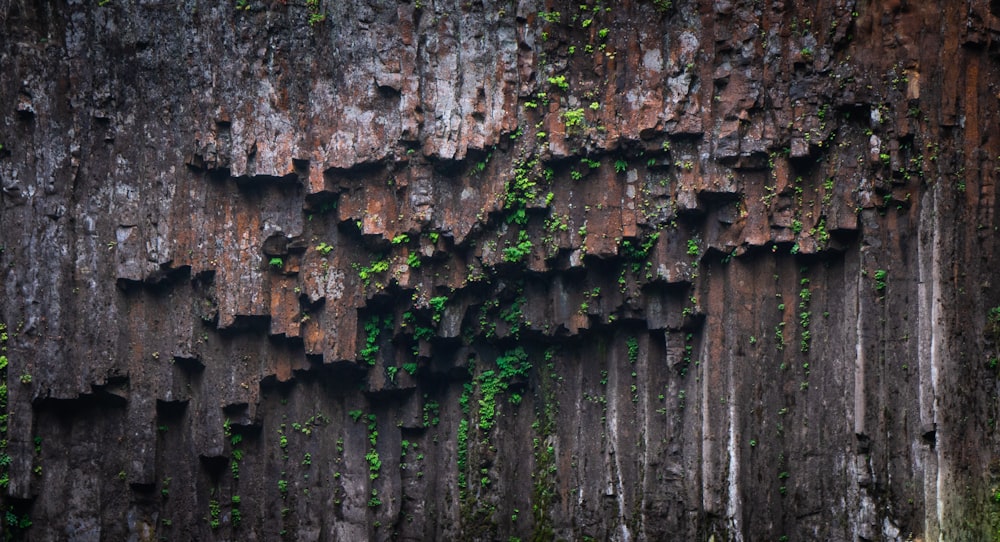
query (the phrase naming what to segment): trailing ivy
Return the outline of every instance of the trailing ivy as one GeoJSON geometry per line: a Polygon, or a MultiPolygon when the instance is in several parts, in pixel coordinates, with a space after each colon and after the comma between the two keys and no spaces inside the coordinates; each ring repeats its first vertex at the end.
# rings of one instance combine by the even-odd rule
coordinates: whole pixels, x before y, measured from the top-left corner
{"type": "Polygon", "coordinates": [[[533,540],[552,540],[554,536],[551,513],[555,501],[557,468],[555,448],[553,444],[558,412],[558,403],[555,387],[559,378],[555,371],[554,351],[550,349],[545,352],[545,361],[544,370],[539,371],[539,382],[542,395],[542,405],[536,409],[536,421],[532,424],[537,436],[533,439],[534,471],[532,475],[534,482],[532,497],[532,514],[534,521],[534,529],[533,540]]]}
{"type": "Polygon", "coordinates": [[[366,454],[365,459],[369,465],[370,475],[370,479],[374,480],[378,478],[380,474],[382,464],[377,449],[377,440],[378,436],[377,423],[377,418],[375,414],[368,414],[367,418],[368,422],[367,426],[369,434],[369,441],[371,445],[370,451],[366,454]]]}
{"type": "MultiPolygon", "coordinates": [[[[531,368],[527,354],[521,346],[506,352],[497,358],[497,370],[487,370],[480,374],[479,379],[481,398],[479,402],[479,409],[478,426],[483,431],[489,431],[495,424],[497,396],[507,392],[511,381],[516,377],[524,377],[531,368]]],[[[509,397],[509,401],[514,404],[520,403],[521,396],[515,393],[509,397]]]]}
{"type": "MultiPolygon", "coordinates": [[[[463,386],[463,392],[458,402],[464,416],[459,422],[457,433],[457,457],[459,496],[463,521],[471,530],[485,537],[495,537],[497,525],[493,517],[496,505],[482,498],[482,493],[491,485],[490,470],[484,466],[476,469],[482,458],[478,454],[486,454],[490,448],[489,435],[494,427],[499,413],[497,401],[502,395],[509,394],[508,401],[516,405],[522,401],[521,394],[509,391],[515,379],[526,377],[531,369],[527,352],[521,347],[515,347],[498,356],[495,367],[481,371],[463,386]],[[479,480],[479,489],[473,490],[470,486],[473,480],[479,480]],[[474,499],[469,497],[473,493],[479,496],[474,499]]],[[[475,365],[470,363],[470,375],[475,375],[475,365]]]]}
{"type": "Polygon", "coordinates": [[[810,281],[808,278],[801,278],[801,285],[802,287],[799,293],[800,301],[799,305],[800,313],[800,349],[802,353],[808,353],[811,346],[811,337],[810,324],[811,312],[809,308],[811,297],[811,291],[809,287],[810,281]]]}
{"type": "Polygon", "coordinates": [[[392,330],[392,318],[388,316],[382,318],[376,315],[371,317],[364,325],[365,339],[365,343],[360,352],[361,361],[372,367],[376,364],[379,347],[378,341],[383,329],[388,330],[392,330]]]}
{"type": "Polygon", "coordinates": [[[506,222],[510,224],[526,225],[528,221],[527,212],[527,204],[538,196],[537,182],[531,177],[531,172],[539,163],[538,158],[527,161],[519,161],[515,166],[513,180],[508,182],[504,201],[504,208],[507,212],[506,222]]]}
{"type": "Polygon", "coordinates": [[[9,466],[11,463],[11,459],[7,452],[8,406],[8,398],[7,377],[8,359],[6,355],[8,336],[6,325],[0,322],[0,488],[6,489],[9,485],[9,466]]]}
{"type": "Polygon", "coordinates": [[[627,355],[630,365],[634,365],[638,361],[639,347],[638,341],[636,337],[629,337],[626,341],[627,351],[627,355]]]}
{"type": "MultiPolygon", "coordinates": [[[[7,452],[9,419],[8,396],[8,387],[7,383],[8,371],[7,344],[9,339],[8,330],[6,324],[0,322],[0,488],[6,489],[9,485],[9,469],[11,462],[11,458],[7,452]]],[[[20,513],[12,506],[3,508],[4,540],[20,539],[23,535],[23,531],[32,526],[32,521],[28,513],[20,513]]]]}

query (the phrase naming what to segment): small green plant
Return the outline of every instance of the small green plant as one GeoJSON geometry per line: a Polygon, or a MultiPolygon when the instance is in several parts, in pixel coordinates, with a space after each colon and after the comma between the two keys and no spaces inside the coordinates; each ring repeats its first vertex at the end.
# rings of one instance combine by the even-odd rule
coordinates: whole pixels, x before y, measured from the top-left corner
{"type": "Polygon", "coordinates": [[[583,107],[566,111],[562,115],[563,120],[567,129],[571,129],[583,126],[585,117],[583,107]]]}
{"type": "Polygon", "coordinates": [[[700,249],[699,244],[697,240],[692,238],[687,241],[687,255],[692,256],[698,256],[700,253],[700,249]]]}
{"type": "Polygon", "coordinates": [[[486,168],[489,159],[491,155],[487,155],[487,156],[484,160],[476,162],[473,166],[471,172],[471,176],[476,176],[482,173],[486,168]]]}
{"type": "Polygon", "coordinates": [[[437,401],[429,400],[426,394],[424,395],[425,401],[423,408],[423,425],[425,428],[430,427],[436,427],[440,422],[440,405],[437,401]]]}
{"type": "Polygon", "coordinates": [[[217,500],[209,500],[209,523],[210,527],[214,530],[220,528],[220,506],[217,500]]]}
{"type": "Polygon", "coordinates": [[[410,252],[407,257],[407,264],[409,268],[416,269],[421,266],[420,254],[416,252],[410,252]]]}
{"type": "Polygon", "coordinates": [[[628,163],[622,159],[617,159],[614,165],[616,173],[622,173],[626,171],[628,167],[628,163]]]}
{"type": "Polygon", "coordinates": [[[637,339],[634,337],[629,337],[626,342],[627,348],[627,356],[630,364],[633,365],[637,362],[639,353],[639,345],[637,339]]]}
{"type": "Polygon", "coordinates": [[[446,304],[448,300],[448,296],[437,296],[429,299],[428,302],[431,307],[433,312],[432,317],[432,321],[436,323],[440,322],[446,304]]]}
{"type": "Polygon", "coordinates": [[[390,243],[394,245],[405,244],[409,242],[409,236],[404,233],[396,235],[392,239],[390,243]]]}
{"type": "Polygon", "coordinates": [[[557,11],[553,11],[551,12],[539,12],[538,15],[543,21],[550,23],[556,23],[560,22],[561,14],[557,11]]]}
{"type": "Polygon", "coordinates": [[[283,259],[279,257],[274,257],[269,260],[269,264],[270,266],[275,268],[279,268],[279,269],[283,267],[284,263],[283,259]]]}
{"type": "Polygon", "coordinates": [[[365,287],[369,286],[374,276],[388,271],[390,265],[388,259],[380,258],[372,262],[369,266],[361,267],[354,263],[354,266],[358,273],[360,279],[365,287]]]}
{"type": "Polygon", "coordinates": [[[879,294],[883,293],[886,287],[887,271],[883,269],[877,269],[874,274],[875,285],[875,289],[879,294]]]}
{"type": "Polygon", "coordinates": [[[568,90],[569,84],[565,76],[563,75],[559,75],[557,76],[552,76],[547,78],[547,80],[550,84],[555,86],[564,91],[568,90]]]}
{"type": "Polygon", "coordinates": [[[502,256],[503,261],[510,263],[516,263],[520,262],[531,253],[533,244],[525,230],[519,231],[518,240],[516,244],[504,248],[502,256]]]}
{"type": "Polygon", "coordinates": [[[320,242],[315,248],[321,255],[326,256],[333,250],[333,246],[330,245],[324,242],[320,242]]]}
{"type": "Polygon", "coordinates": [[[320,11],[320,0],[306,0],[306,5],[309,12],[308,23],[311,27],[326,20],[326,14],[320,11]]]}

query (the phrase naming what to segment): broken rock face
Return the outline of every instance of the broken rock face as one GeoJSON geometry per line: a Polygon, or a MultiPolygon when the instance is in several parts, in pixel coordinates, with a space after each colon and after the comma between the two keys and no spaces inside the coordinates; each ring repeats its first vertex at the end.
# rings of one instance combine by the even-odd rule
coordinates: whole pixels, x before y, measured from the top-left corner
{"type": "Polygon", "coordinates": [[[997,14],[989,3],[723,2],[399,2],[271,4],[240,1],[211,7],[120,2],[44,6],[2,1],[0,144],[0,254],[6,419],[0,464],[6,532],[29,539],[564,539],[875,540],[985,538],[997,530],[994,412],[1000,295],[990,279],[995,242],[997,14]]]}

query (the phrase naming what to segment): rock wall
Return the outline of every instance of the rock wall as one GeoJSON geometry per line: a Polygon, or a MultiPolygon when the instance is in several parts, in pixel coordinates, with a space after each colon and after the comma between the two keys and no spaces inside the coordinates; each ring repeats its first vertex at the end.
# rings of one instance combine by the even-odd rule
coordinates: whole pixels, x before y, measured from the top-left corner
{"type": "Polygon", "coordinates": [[[998,240],[997,197],[1000,3],[993,1],[822,0],[326,1],[0,0],[0,247],[4,422],[0,467],[5,535],[32,540],[986,540],[1000,530],[999,437],[1000,286],[993,284],[998,240]]]}

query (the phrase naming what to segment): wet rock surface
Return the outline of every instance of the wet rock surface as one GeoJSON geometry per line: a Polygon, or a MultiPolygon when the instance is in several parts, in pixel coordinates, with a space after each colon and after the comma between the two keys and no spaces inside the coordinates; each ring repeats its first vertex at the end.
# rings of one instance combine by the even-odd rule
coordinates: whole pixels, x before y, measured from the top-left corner
{"type": "Polygon", "coordinates": [[[7,415],[1,460],[5,532],[32,540],[508,540],[981,540],[998,531],[997,360],[1000,336],[1000,291],[995,285],[999,8],[992,2],[721,1],[412,2],[31,2],[0,0],[0,259],[7,415]]]}

